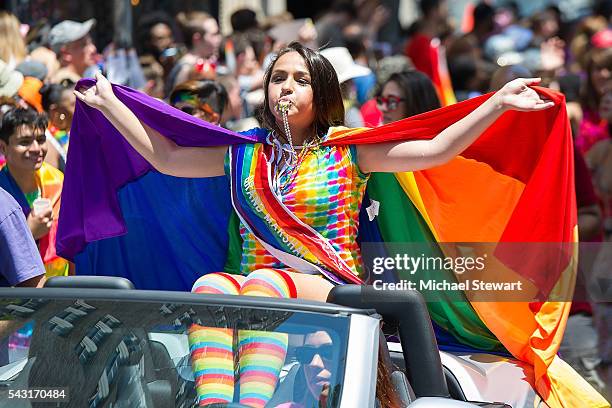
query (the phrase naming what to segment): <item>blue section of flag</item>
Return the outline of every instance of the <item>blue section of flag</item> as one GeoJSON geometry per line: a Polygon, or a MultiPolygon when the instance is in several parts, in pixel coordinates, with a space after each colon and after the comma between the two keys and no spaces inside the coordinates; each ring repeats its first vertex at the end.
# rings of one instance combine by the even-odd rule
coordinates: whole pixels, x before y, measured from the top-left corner
{"type": "Polygon", "coordinates": [[[151,171],[124,186],[118,193],[120,208],[128,230],[125,235],[89,243],[75,258],[77,275],[122,276],[132,281],[137,289],[190,291],[195,280],[206,273],[222,271],[226,258],[228,243],[227,227],[231,210],[228,178],[224,176],[211,178],[191,179],[168,176],[155,171],[151,171]]]}

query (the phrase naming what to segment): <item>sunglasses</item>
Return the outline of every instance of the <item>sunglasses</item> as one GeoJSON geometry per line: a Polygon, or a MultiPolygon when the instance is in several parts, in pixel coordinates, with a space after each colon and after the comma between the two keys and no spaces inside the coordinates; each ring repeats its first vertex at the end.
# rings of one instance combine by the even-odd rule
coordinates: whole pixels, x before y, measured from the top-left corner
{"type": "Polygon", "coordinates": [[[392,111],[397,109],[400,103],[406,101],[404,100],[406,99],[395,96],[390,95],[392,96],[385,97],[381,96],[376,97],[376,102],[378,107],[381,108],[385,106],[387,107],[387,110],[392,111]]]}
{"type": "Polygon", "coordinates": [[[179,108],[182,111],[188,114],[193,116],[197,113],[203,114],[203,116],[209,117],[213,115],[215,113],[213,109],[211,108],[209,104],[205,103],[197,107],[196,106],[186,105],[179,108]]]}
{"type": "Polygon", "coordinates": [[[318,355],[323,359],[328,361],[332,359],[334,353],[334,349],[333,345],[329,344],[316,347],[314,346],[304,346],[296,348],[295,352],[297,360],[302,364],[310,364],[315,356],[318,355]]]}

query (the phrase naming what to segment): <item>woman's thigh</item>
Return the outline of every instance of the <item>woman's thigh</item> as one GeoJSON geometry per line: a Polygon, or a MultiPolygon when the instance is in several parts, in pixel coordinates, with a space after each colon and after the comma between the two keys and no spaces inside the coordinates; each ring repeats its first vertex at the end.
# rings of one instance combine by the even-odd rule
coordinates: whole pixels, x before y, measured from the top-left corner
{"type": "Polygon", "coordinates": [[[325,302],[329,293],[334,285],[320,276],[293,272],[287,272],[296,284],[298,298],[303,299],[321,301],[325,302]]]}

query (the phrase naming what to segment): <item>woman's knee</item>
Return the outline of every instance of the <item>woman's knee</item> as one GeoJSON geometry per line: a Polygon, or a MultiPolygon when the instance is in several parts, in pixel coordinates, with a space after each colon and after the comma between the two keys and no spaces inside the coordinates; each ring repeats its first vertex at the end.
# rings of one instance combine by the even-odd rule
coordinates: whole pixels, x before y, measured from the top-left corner
{"type": "Polygon", "coordinates": [[[240,292],[241,285],[239,277],[222,272],[212,273],[204,275],[196,280],[192,287],[192,293],[218,294],[225,294],[238,295],[240,292]]]}
{"type": "Polygon", "coordinates": [[[240,292],[241,295],[287,298],[297,298],[297,293],[296,286],[292,278],[287,272],[279,270],[265,268],[267,269],[259,269],[252,272],[248,275],[242,285],[240,292]]]}

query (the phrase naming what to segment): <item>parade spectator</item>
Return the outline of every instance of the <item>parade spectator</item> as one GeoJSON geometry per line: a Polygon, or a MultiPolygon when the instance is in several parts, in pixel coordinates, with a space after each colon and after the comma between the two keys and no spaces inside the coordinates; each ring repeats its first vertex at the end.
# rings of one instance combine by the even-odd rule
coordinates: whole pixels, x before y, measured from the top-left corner
{"type": "MultiPolygon", "coordinates": [[[[587,161],[592,170],[595,187],[600,194],[603,207],[603,225],[605,236],[605,242],[598,254],[593,267],[592,275],[595,282],[608,277],[612,266],[612,207],[612,139],[609,137],[595,144],[587,154],[587,161]]],[[[598,344],[600,363],[600,371],[606,385],[605,396],[612,397],[612,303],[606,298],[594,304],[594,310],[595,323],[598,334],[598,344]]],[[[603,94],[600,100],[599,115],[605,121],[609,131],[612,123],[612,81],[609,80],[605,85],[603,94]]]]}
{"type": "Polygon", "coordinates": [[[201,72],[212,71],[214,74],[214,68],[217,62],[219,52],[219,48],[222,39],[217,21],[210,15],[204,12],[196,11],[178,13],[177,18],[178,22],[183,35],[183,40],[187,48],[187,52],[177,63],[170,73],[167,79],[167,94],[173,89],[175,85],[184,82],[188,79],[194,79],[192,76],[194,69],[201,72]]]}
{"type": "Polygon", "coordinates": [[[0,44],[3,44],[0,48],[0,60],[3,60],[12,70],[25,59],[27,52],[24,40],[20,32],[20,23],[16,16],[9,12],[5,11],[0,11],[0,44]]]}
{"type": "Polygon", "coordinates": [[[24,77],[24,81],[19,90],[18,95],[20,99],[21,105],[25,108],[30,108],[34,109],[39,112],[43,112],[42,101],[42,97],[40,91],[43,85],[43,82],[37,78],[31,77],[24,77]]]}
{"type": "Polygon", "coordinates": [[[449,71],[454,91],[457,101],[461,101],[469,99],[480,94],[479,91],[479,75],[478,61],[466,54],[452,59],[449,64],[449,71]]]}
{"type": "MultiPolygon", "coordinates": [[[[372,43],[371,39],[366,37],[366,33],[362,26],[355,24],[350,24],[343,31],[346,46],[356,64],[369,68],[370,62],[375,62],[375,57],[372,51],[372,43]]],[[[367,101],[373,94],[376,83],[376,76],[372,71],[368,75],[352,78],[357,91],[357,102],[361,105],[367,101]]]]}
{"type": "Polygon", "coordinates": [[[36,245],[29,230],[20,206],[11,195],[0,187],[0,287],[15,286],[41,287],[44,283],[45,270],[36,245]]]}
{"type": "Polygon", "coordinates": [[[416,69],[426,74],[429,78],[433,78],[437,67],[435,63],[431,58],[433,52],[431,43],[434,38],[438,38],[442,33],[448,17],[448,5],[446,0],[423,0],[419,4],[422,17],[416,24],[416,33],[412,35],[404,51],[406,56],[410,58],[416,69]]]}
{"type": "Polygon", "coordinates": [[[263,72],[256,56],[255,51],[247,36],[243,34],[238,34],[230,36],[226,41],[226,49],[224,54],[228,67],[238,80],[242,92],[251,92],[261,88],[263,84],[263,72]],[[228,59],[230,50],[232,51],[233,66],[230,67],[228,59]]]}
{"type": "Polygon", "coordinates": [[[140,56],[147,55],[151,55],[160,62],[160,57],[169,49],[176,46],[176,42],[172,18],[166,13],[162,11],[156,11],[144,15],[139,21],[136,30],[138,52],[140,56]]]}
{"type": "Polygon", "coordinates": [[[6,158],[6,164],[0,171],[0,186],[11,194],[20,205],[25,216],[32,236],[37,242],[39,250],[45,266],[47,276],[67,275],[69,271],[69,262],[57,256],[55,249],[55,238],[57,230],[57,219],[59,215],[63,176],[61,172],[44,162],[48,149],[45,133],[48,123],[47,116],[30,109],[14,108],[5,113],[2,118],[2,124],[0,128],[0,150],[6,158]],[[44,199],[45,206],[34,211],[34,204],[39,199],[44,199]]]}
{"type": "Polygon", "coordinates": [[[17,65],[15,70],[21,73],[25,77],[32,77],[37,79],[43,83],[46,79],[48,74],[48,70],[46,66],[41,62],[34,60],[26,60],[17,65]]]}
{"type": "MultiPolygon", "coordinates": [[[[355,7],[352,1],[342,0],[336,0],[331,5],[315,23],[316,30],[319,44],[322,48],[329,47],[345,47],[342,30],[357,16],[355,7]]],[[[286,41],[292,41],[290,39],[286,41]]]]}
{"type": "Polygon", "coordinates": [[[585,68],[586,74],[586,79],[583,85],[582,100],[583,111],[584,115],[576,141],[577,146],[583,153],[588,154],[589,150],[599,141],[608,139],[610,135],[608,130],[607,123],[603,121],[599,113],[599,107],[606,83],[610,80],[612,73],[612,40],[607,40],[607,34],[612,32],[612,30],[605,30],[595,35],[591,41],[594,45],[599,44],[589,51],[587,55],[585,68]],[[597,41],[601,38],[601,42],[597,41]]]}
{"type": "Polygon", "coordinates": [[[355,63],[347,48],[343,47],[332,47],[321,50],[321,54],[330,61],[336,72],[340,83],[345,112],[345,124],[351,127],[363,127],[364,123],[359,107],[357,99],[357,90],[353,81],[357,78],[371,75],[372,71],[368,68],[355,63]]]}
{"type": "Polygon", "coordinates": [[[424,73],[417,71],[408,71],[392,74],[382,88],[381,93],[376,99],[378,107],[381,110],[384,124],[399,120],[421,113],[433,110],[440,107],[440,103],[433,85],[431,81],[424,73]]]}
{"type": "Polygon", "coordinates": [[[213,124],[219,125],[223,116],[224,111],[228,103],[228,95],[224,87],[215,81],[205,80],[191,80],[178,85],[171,93],[169,99],[170,104],[176,108],[184,112],[213,124]]]}
{"type": "Polygon", "coordinates": [[[74,84],[82,77],[87,69],[96,63],[95,59],[97,50],[91,38],[90,32],[95,24],[95,20],[91,19],[81,23],[70,20],[66,20],[59,23],[52,28],[49,35],[49,41],[51,47],[58,57],[60,68],[55,74],[51,81],[58,83],[65,82],[74,84]]]}
{"type": "Polygon", "coordinates": [[[24,79],[23,75],[19,72],[14,70],[7,64],[4,61],[0,60],[0,97],[12,97],[16,96],[23,83],[24,79]]]}
{"type": "MultiPolygon", "coordinates": [[[[177,42],[177,32],[174,21],[168,14],[163,11],[155,11],[145,14],[139,21],[135,31],[137,52],[140,58],[145,58],[150,55],[162,68],[162,82],[167,77],[178,60],[185,51],[177,42]]],[[[149,80],[151,79],[151,75],[147,75],[149,80]]],[[[150,62],[145,65],[152,66],[150,62]]],[[[163,97],[163,89],[160,96],[163,97]]],[[[141,60],[144,69],[143,61],[141,60]]]]}
{"type": "Polygon", "coordinates": [[[40,92],[42,96],[42,105],[49,118],[49,125],[46,132],[47,140],[49,147],[45,161],[61,171],[63,171],[65,166],[69,141],[69,134],[75,107],[75,97],[71,88],[65,86],[60,84],[48,84],[42,87],[40,92]]]}
{"type": "Polygon", "coordinates": [[[230,129],[237,130],[235,126],[238,124],[237,122],[246,117],[245,112],[245,103],[241,95],[240,87],[237,79],[231,75],[223,75],[218,77],[218,81],[225,89],[228,95],[228,105],[222,117],[221,123],[225,125],[230,129]]]}
{"type": "Polygon", "coordinates": [[[235,34],[236,33],[242,33],[259,27],[256,13],[251,9],[246,8],[242,8],[233,12],[230,17],[230,23],[235,34]]]}
{"type": "Polygon", "coordinates": [[[149,95],[162,100],[164,96],[164,69],[160,63],[151,55],[141,56],[139,60],[146,83],[142,91],[149,95]]]}

